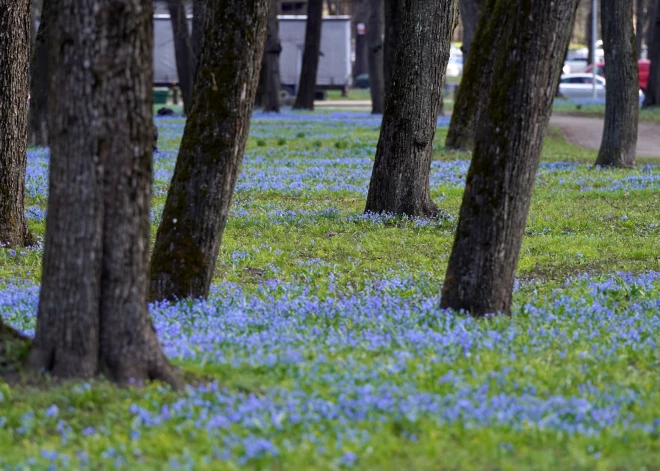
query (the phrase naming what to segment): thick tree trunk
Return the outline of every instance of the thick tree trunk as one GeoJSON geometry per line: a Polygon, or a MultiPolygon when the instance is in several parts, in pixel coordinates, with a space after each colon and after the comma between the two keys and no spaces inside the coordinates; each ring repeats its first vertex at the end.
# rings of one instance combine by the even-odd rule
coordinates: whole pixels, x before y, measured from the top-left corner
{"type": "Polygon", "coordinates": [[[467,60],[471,45],[475,36],[482,8],[486,0],[460,0],[460,9],[463,28],[463,39],[461,49],[462,50],[464,59],[467,60]]]}
{"type": "Polygon", "coordinates": [[[468,174],[455,238],[442,292],[441,307],[467,311],[476,316],[499,312],[509,313],[517,263],[544,136],[550,116],[556,88],[563,64],[563,53],[569,40],[578,0],[497,0],[486,20],[503,29],[502,39],[495,54],[497,58],[487,107],[480,119],[473,158],[468,174]]]}
{"type": "Polygon", "coordinates": [[[36,334],[29,360],[32,371],[49,373],[61,377],[89,377],[102,371],[120,384],[157,378],[176,386],[181,383],[161,350],[147,310],[147,280],[152,169],[152,51],[153,47],[152,10],[150,5],[130,0],[53,0],[50,21],[56,25],[49,33],[51,74],[49,104],[49,128],[51,132],[50,183],[45,247],[36,334]]]}
{"type": "Polygon", "coordinates": [[[601,21],[603,32],[605,60],[607,68],[606,104],[603,135],[596,165],[635,168],[639,107],[639,75],[635,47],[635,33],[633,25],[633,0],[602,0],[601,21]]]}
{"type": "Polygon", "coordinates": [[[188,114],[194,79],[194,58],[192,50],[192,45],[189,31],[184,2],[183,0],[168,0],[168,8],[170,15],[173,33],[178,80],[178,84],[181,90],[184,106],[184,112],[188,114]]]}
{"type": "Polygon", "coordinates": [[[647,0],[636,0],[636,9],[635,14],[636,18],[635,31],[635,46],[636,54],[638,58],[641,56],[642,50],[642,46],[644,39],[644,32],[646,21],[646,14],[645,10],[646,8],[647,0]]]}
{"type": "Polygon", "coordinates": [[[439,210],[430,198],[429,177],[433,143],[442,91],[442,85],[450,52],[450,44],[455,22],[458,17],[458,6],[454,0],[440,0],[433,2],[422,0],[407,0],[406,10],[395,60],[392,87],[388,95],[365,208],[367,212],[388,212],[413,216],[435,216],[439,210]]]}
{"type": "Polygon", "coordinates": [[[653,26],[653,37],[649,47],[649,58],[651,61],[649,80],[643,105],[644,108],[655,107],[660,107],[660,0],[657,0],[655,11],[655,22],[653,26]]]}
{"type": "Polygon", "coordinates": [[[497,56],[493,51],[493,44],[500,44],[505,33],[498,23],[490,21],[492,17],[497,0],[487,0],[464,68],[462,80],[458,89],[446,140],[446,147],[459,150],[472,150],[474,146],[476,127],[482,113],[488,103],[490,86],[494,78],[493,72],[496,64],[497,56]]]}
{"type": "Polygon", "coordinates": [[[264,94],[261,103],[263,110],[269,112],[280,112],[280,93],[281,87],[280,64],[280,55],[282,48],[279,38],[279,26],[277,17],[280,8],[278,0],[271,0],[271,4],[268,17],[267,31],[262,69],[262,74],[264,78],[264,94]]]}
{"type": "Polygon", "coordinates": [[[193,0],[193,17],[191,39],[193,71],[193,80],[196,76],[196,72],[202,45],[205,18],[206,0],[193,0]]]}
{"type": "Polygon", "coordinates": [[[320,49],[322,25],[323,0],[308,0],[308,7],[305,36],[305,44],[303,53],[301,70],[296,99],[293,106],[294,109],[302,109],[313,110],[316,91],[316,83],[319,59],[321,53],[320,49]]]}
{"type": "Polygon", "coordinates": [[[49,79],[48,56],[48,19],[51,0],[44,0],[42,6],[42,12],[32,57],[31,68],[29,119],[28,143],[32,146],[44,147],[48,145],[48,97],[49,79]]]}
{"type": "Polygon", "coordinates": [[[405,0],[384,0],[384,12],[385,30],[383,68],[384,80],[384,93],[386,100],[390,89],[392,82],[394,64],[396,59],[396,52],[400,37],[402,24],[405,12],[405,0]]]}
{"type": "Polygon", "coordinates": [[[246,0],[242,2],[215,2],[208,4],[205,37],[193,95],[192,107],[185,128],[174,173],[157,236],[151,263],[151,299],[156,300],[206,296],[209,290],[227,217],[247,138],[264,48],[269,0],[246,0]]]}
{"type": "Polygon", "coordinates": [[[384,28],[383,5],[383,0],[370,0],[369,19],[366,29],[369,54],[368,61],[370,91],[372,103],[372,114],[382,114],[384,110],[384,87],[383,64],[383,36],[384,28]]]}
{"type": "Polygon", "coordinates": [[[30,0],[0,0],[0,245],[20,246],[32,243],[24,216],[24,198],[26,163],[29,73],[30,35],[31,29],[30,0]]]}

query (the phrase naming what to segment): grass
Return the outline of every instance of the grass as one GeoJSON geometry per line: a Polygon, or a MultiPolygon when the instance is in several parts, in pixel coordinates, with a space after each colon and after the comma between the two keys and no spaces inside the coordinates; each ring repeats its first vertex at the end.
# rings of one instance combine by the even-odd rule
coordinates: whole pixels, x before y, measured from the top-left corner
{"type": "MultiPolygon", "coordinates": [[[[554,105],[553,111],[558,112],[568,113],[579,116],[604,117],[605,111],[605,104],[576,104],[566,100],[557,100],[554,105]]],[[[639,121],[660,123],[660,108],[649,108],[647,109],[640,109],[639,121]]]]}
{"type": "MultiPolygon", "coordinates": [[[[366,113],[322,111],[311,113],[256,114],[217,266],[211,299],[151,307],[154,323],[168,356],[180,367],[207,380],[178,394],[156,384],[134,389],[116,389],[101,379],[88,383],[0,384],[0,463],[25,469],[303,469],[528,470],[655,469],[660,461],[658,380],[660,311],[660,210],[658,168],[645,161],[634,171],[592,169],[596,152],[572,146],[553,128],[547,135],[520,258],[513,317],[479,322],[437,309],[438,295],[452,243],[469,155],[444,150],[445,127],[437,130],[431,179],[433,197],[450,217],[438,220],[407,220],[387,215],[362,216],[380,120],[366,113]]],[[[7,322],[29,335],[33,330],[42,251],[36,248],[16,252],[0,248],[0,313],[7,322]]],[[[158,119],[161,151],[155,158],[152,237],[156,231],[183,128],[183,119],[158,119]]],[[[47,161],[43,151],[30,150],[27,196],[31,229],[43,240],[47,161]]]]}

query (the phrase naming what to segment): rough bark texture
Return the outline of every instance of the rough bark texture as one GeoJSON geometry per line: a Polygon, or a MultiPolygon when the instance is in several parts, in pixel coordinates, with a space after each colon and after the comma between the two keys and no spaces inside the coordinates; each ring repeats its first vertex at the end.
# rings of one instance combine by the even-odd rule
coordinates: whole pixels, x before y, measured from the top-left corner
{"type": "Polygon", "coordinates": [[[44,147],[48,145],[48,96],[49,80],[48,57],[48,27],[49,6],[52,0],[44,0],[42,6],[42,12],[33,52],[31,64],[30,100],[29,113],[29,122],[28,141],[30,146],[44,147]]]}
{"type": "Polygon", "coordinates": [[[147,310],[147,280],[152,170],[152,59],[153,37],[151,4],[126,0],[53,0],[51,21],[59,27],[51,29],[49,38],[51,71],[49,105],[49,128],[51,132],[50,183],[45,247],[36,334],[29,361],[32,370],[49,372],[60,377],[89,377],[101,371],[119,383],[157,379],[179,386],[179,380],[161,350],[147,310]]]}
{"type": "Polygon", "coordinates": [[[388,95],[366,203],[366,212],[388,212],[413,216],[428,216],[437,214],[438,209],[430,197],[429,179],[433,142],[441,97],[443,81],[450,52],[450,42],[455,23],[458,18],[458,6],[454,0],[439,0],[433,3],[422,0],[408,0],[395,61],[392,87],[388,95]]]}
{"type": "Polygon", "coordinates": [[[205,18],[206,0],[193,0],[193,17],[191,39],[193,70],[193,78],[195,77],[201,49],[204,29],[205,18]]]}
{"type": "Polygon", "coordinates": [[[185,6],[183,0],[168,0],[168,8],[172,26],[177,70],[178,80],[178,85],[181,90],[184,106],[184,112],[188,114],[194,79],[194,58],[192,48],[191,38],[188,27],[188,22],[186,16],[185,6]]]}
{"type": "Polygon", "coordinates": [[[467,59],[471,45],[475,36],[480,16],[481,10],[486,0],[460,0],[460,10],[463,27],[463,37],[461,49],[462,50],[464,59],[467,59]]]}
{"type": "Polygon", "coordinates": [[[308,0],[308,7],[305,36],[305,44],[303,52],[302,63],[298,89],[296,99],[293,106],[294,109],[302,109],[313,110],[316,91],[316,82],[320,52],[320,48],[322,25],[323,0],[308,0]]]}
{"type": "Polygon", "coordinates": [[[271,0],[271,2],[268,19],[266,39],[261,74],[263,81],[263,93],[259,100],[259,103],[263,110],[269,112],[280,112],[280,93],[281,87],[280,64],[280,55],[282,48],[279,38],[279,26],[277,17],[280,8],[279,4],[279,0],[271,0]]]}
{"type": "Polygon", "coordinates": [[[31,242],[24,215],[24,193],[25,187],[29,75],[30,36],[31,32],[30,0],[0,0],[0,245],[21,246],[31,242]]]}
{"type": "Polygon", "coordinates": [[[264,47],[269,0],[247,0],[242,2],[213,2],[208,5],[205,38],[193,94],[192,108],[187,120],[174,173],[157,236],[151,263],[151,299],[156,300],[206,296],[209,290],[226,221],[248,134],[264,47]]]}
{"type": "Polygon", "coordinates": [[[370,0],[369,20],[366,29],[369,55],[368,60],[370,93],[372,102],[372,114],[382,114],[384,110],[384,87],[383,64],[383,35],[384,31],[383,0],[370,0]]]}
{"type": "Polygon", "coordinates": [[[490,86],[494,78],[493,74],[497,57],[493,50],[493,44],[501,44],[504,31],[492,16],[497,0],[487,0],[474,40],[470,49],[464,69],[461,83],[458,89],[446,140],[446,147],[459,150],[472,150],[474,146],[476,127],[482,113],[488,103],[490,86]]]}
{"type": "Polygon", "coordinates": [[[400,34],[405,11],[405,0],[384,0],[384,12],[385,30],[383,67],[384,83],[384,92],[386,99],[392,83],[393,71],[400,34]]]}
{"type": "Polygon", "coordinates": [[[516,267],[544,136],[550,116],[557,83],[562,69],[566,44],[569,40],[578,0],[497,0],[489,16],[505,32],[499,44],[488,105],[479,122],[475,148],[466,183],[457,230],[442,292],[441,307],[467,311],[478,316],[498,312],[509,313],[516,267]]]}
{"type": "Polygon", "coordinates": [[[649,81],[646,92],[645,99],[643,104],[644,108],[655,107],[660,107],[660,0],[658,0],[655,9],[655,23],[653,26],[653,37],[652,41],[649,45],[649,58],[651,61],[649,81]]]}
{"type": "Polygon", "coordinates": [[[601,21],[603,32],[605,62],[607,66],[606,104],[603,135],[596,165],[635,168],[639,107],[639,76],[635,43],[635,33],[633,23],[633,0],[602,0],[601,21]]]}

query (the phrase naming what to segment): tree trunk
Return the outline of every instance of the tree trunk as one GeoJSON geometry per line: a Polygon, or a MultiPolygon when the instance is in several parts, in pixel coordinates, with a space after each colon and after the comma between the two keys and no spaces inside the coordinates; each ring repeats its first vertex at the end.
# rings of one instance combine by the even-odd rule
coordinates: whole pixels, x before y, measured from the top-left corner
{"type": "Polygon", "coordinates": [[[646,18],[647,22],[646,27],[646,43],[649,48],[649,60],[650,58],[650,48],[654,41],[654,34],[655,30],[654,25],[657,24],[656,19],[656,15],[659,8],[660,10],[660,1],[653,0],[649,0],[646,18]]]}
{"type": "Polygon", "coordinates": [[[639,58],[642,52],[642,46],[644,38],[644,30],[646,22],[645,8],[646,6],[647,0],[636,0],[636,16],[635,39],[635,44],[636,56],[639,58]]]}
{"type": "Polygon", "coordinates": [[[214,2],[208,4],[205,38],[193,94],[192,108],[187,120],[172,181],[167,198],[152,257],[150,277],[151,285],[151,300],[157,300],[207,296],[211,283],[218,253],[246,143],[264,48],[269,0],[246,0],[242,2],[214,2]]]}
{"type": "Polygon", "coordinates": [[[372,114],[382,114],[384,110],[384,104],[383,49],[383,35],[384,29],[383,4],[383,0],[370,0],[369,19],[366,29],[369,54],[368,61],[370,91],[372,103],[372,114]]]}
{"type": "Polygon", "coordinates": [[[321,53],[320,49],[322,25],[323,0],[308,0],[308,9],[305,34],[305,43],[302,60],[302,65],[296,99],[293,106],[294,109],[301,109],[314,110],[314,103],[316,92],[316,83],[319,59],[321,53]]]}
{"type": "Polygon", "coordinates": [[[48,145],[48,97],[49,79],[48,56],[48,20],[50,4],[51,0],[44,0],[42,6],[42,12],[32,57],[30,91],[30,95],[28,139],[30,146],[44,147],[48,145]]]}
{"type": "Polygon", "coordinates": [[[152,170],[152,71],[153,25],[151,4],[128,0],[53,0],[50,22],[58,27],[51,28],[49,36],[51,73],[49,103],[49,128],[51,132],[50,182],[44,258],[35,338],[28,364],[36,372],[48,372],[59,377],[90,377],[101,371],[120,384],[157,378],[178,387],[180,381],[161,350],[147,310],[147,281],[152,170]]]}
{"type": "Polygon", "coordinates": [[[271,0],[271,4],[268,17],[268,21],[262,73],[264,76],[265,91],[261,105],[264,111],[271,112],[280,112],[280,93],[281,87],[280,64],[280,55],[282,48],[279,37],[279,26],[277,17],[279,13],[280,6],[278,0],[271,0]]]}
{"type": "Polygon", "coordinates": [[[405,12],[405,0],[384,0],[384,13],[385,29],[384,52],[384,65],[383,69],[384,79],[384,93],[386,100],[392,83],[393,69],[396,58],[396,51],[401,33],[401,27],[405,12]]]}
{"type": "Polygon", "coordinates": [[[655,23],[653,26],[653,38],[649,45],[649,59],[651,60],[650,73],[648,84],[643,105],[644,108],[655,107],[660,107],[660,0],[658,0],[655,9],[655,23]]]}
{"type": "Polygon", "coordinates": [[[458,6],[454,0],[440,0],[433,2],[422,0],[408,0],[395,60],[392,87],[388,95],[366,203],[366,212],[388,212],[413,216],[434,216],[439,210],[430,198],[429,177],[433,143],[442,91],[442,86],[450,51],[450,44],[455,22],[458,18],[458,6]]]}
{"type": "Polygon", "coordinates": [[[590,0],[589,12],[587,16],[586,30],[587,44],[588,53],[587,58],[587,64],[594,64],[594,54],[597,52],[592,49],[593,39],[593,31],[592,27],[593,17],[593,8],[590,0]]]}
{"type": "Polygon", "coordinates": [[[366,25],[368,21],[369,9],[369,0],[353,0],[353,10],[352,21],[353,35],[355,39],[355,61],[353,67],[353,77],[354,79],[363,74],[368,74],[368,46],[365,28],[360,34],[359,24],[366,25]]]}
{"type": "Polygon", "coordinates": [[[202,45],[205,18],[206,0],[193,0],[193,16],[192,29],[191,44],[192,52],[193,74],[193,85],[196,72],[202,45]]]}
{"type": "Polygon", "coordinates": [[[186,14],[185,6],[183,0],[169,0],[167,1],[172,27],[178,79],[178,84],[181,90],[184,106],[184,112],[188,114],[192,91],[194,76],[194,59],[186,14]]]}
{"type": "Polygon", "coordinates": [[[472,161],[468,174],[455,238],[442,292],[441,307],[467,311],[476,316],[499,312],[509,313],[517,263],[544,136],[550,116],[556,88],[563,64],[563,53],[569,40],[578,0],[497,0],[485,19],[503,30],[502,39],[496,52],[496,65],[489,94],[489,102],[480,119],[472,161]]]}
{"type": "Polygon", "coordinates": [[[480,14],[485,1],[486,0],[460,0],[460,10],[463,27],[463,39],[461,49],[463,53],[463,57],[467,60],[470,48],[474,38],[479,22],[480,14]]]}
{"type": "Polygon", "coordinates": [[[606,104],[603,135],[596,165],[635,168],[639,107],[639,75],[635,47],[635,33],[633,23],[633,0],[602,0],[601,21],[603,33],[605,60],[607,68],[606,104]]]}
{"type": "Polygon", "coordinates": [[[490,86],[494,78],[493,74],[498,54],[493,53],[493,44],[500,44],[505,32],[497,23],[490,21],[493,14],[497,0],[487,0],[464,68],[462,80],[458,89],[446,140],[446,148],[461,150],[472,150],[474,146],[476,127],[482,113],[488,103],[490,86]]]}
{"type": "Polygon", "coordinates": [[[20,246],[32,243],[24,216],[24,192],[25,188],[29,75],[30,34],[31,30],[30,0],[0,0],[0,245],[20,246]]]}

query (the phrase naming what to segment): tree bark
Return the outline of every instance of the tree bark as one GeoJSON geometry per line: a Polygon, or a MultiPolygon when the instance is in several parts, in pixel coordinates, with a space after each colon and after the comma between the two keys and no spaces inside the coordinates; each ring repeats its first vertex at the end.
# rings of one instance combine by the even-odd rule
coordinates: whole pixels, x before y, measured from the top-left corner
{"type": "Polygon", "coordinates": [[[168,194],[152,257],[150,275],[152,300],[207,296],[215,267],[217,257],[246,143],[264,48],[269,0],[246,0],[242,2],[215,2],[208,4],[205,38],[193,94],[192,108],[187,120],[171,185],[168,194]]]}
{"type": "Polygon", "coordinates": [[[21,246],[32,242],[24,216],[24,199],[26,164],[27,130],[31,20],[31,0],[0,0],[0,245],[21,246]]]}
{"type": "Polygon", "coordinates": [[[30,97],[28,139],[29,145],[34,146],[43,147],[48,146],[48,97],[49,79],[48,56],[48,19],[51,0],[44,0],[42,6],[42,12],[33,52],[31,66],[30,97]]]}
{"type": "Polygon", "coordinates": [[[656,107],[660,107],[660,0],[658,0],[655,9],[655,21],[653,27],[653,37],[649,47],[649,58],[651,62],[649,80],[643,105],[644,108],[656,107]]]}
{"type": "Polygon", "coordinates": [[[602,0],[601,21],[603,32],[605,60],[607,67],[606,105],[603,134],[596,165],[635,168],[639,107],[639,76],[637,58],[635,47],[635,33],[633,23],[633,0],[602,0]]]}
{"type": "Polygon", "coordinates": [[[467,60],[468,56],[479,22],[480,14],[486,0],[460,0],[460,10],[463,26],[463,39],[461,49],[463,53],[463,57],[467,60]]]}
{"type": "Polygon", "coordinates": [[[56,376],[88,378],[101,371],[120,384],[153,379],[162,380],[174,386],[180,386],[179,379],[162,352],[147,310],[147,280],[152,170],[152,71],[153,25],[151,4],[125,0],[53,0],[50,21],[57,26],[49,33],[51,73],[49,103],[49,128],[51,132],[50,182],[44,258],[35,338],[28,362],[33,371],[50,373],[56,376]]]}
{"type": "Polygon", "coordinates": [[[492,44],[500,44],[505,32],[497,23],[490,21],[494,11],[497,0],[487,0],[472,44],[470,48],[461,83],[458,89],[445,144],[447,148],[459,150],[472,150],[475,142],[476,127],[483,111],[488,104],[490,87],[494,78],[493,74],[498,54],[493,53],[492,44]]]}
{"type": "Polygon", "coordinates": [[[282,48],[279,38],[279,25],[277,17],[279,13],[280,4],[278,0],[271,0],[268,19],[265,47],[261,73],[263,80],[263,95],[260,100],[260,106],[267,112],[280,112],[280,93],[281,87],[280,64],[280,55],[282,48]]]}
{"type": "Polygon", "coordinates": [[[422,0],[408,0],[395,60],[392,85],[388,95],[366,203],[366,212],[388,212],[413,216],[434,216],[439,210],[430,198],[429,177],[433,143],[442,91],[442,86],[450,52],[451,35],[458,17],[458,6],[454,0],[439,0],[433,3],[422,0]]]}
{"type": "Polygon", "coordinates": [[[455,238],[442,292],[441,307],[466,311],[477,316],[495,313],[509,313],[516,267],[544,137],[551,111],[556,88],[563,64],[563,53],[569,40],[578,0],[497,0],[486,19],[504,31],[496,53],[496,65],[489,94],[489,102],[479,121],[475,148],[467,179],[455,238]]]}
{"type": "Polygon", "coordinates": [[[167,0],[168,8],[170,15],[173,33],[178,80],[178,84],[181,90],[184,106],[184,112],[188,114],[192,91],[194,76],[194,59],[185,7],[183,0],[167,0]]]}
{"type": "Polygon", "coordinates": [[[193,80],[196,76],[196,72],[202,45],[202,41],[204,34],[205,11],[206,7],[206,0],[193,0],[193,11],[192,34],[191,39],[193,70],[193,80]]]}
{"type": "Polygon", "coordinates": [[[594,61],[594,54],[597,52],[592,49],[593,37],[592,20],[593,22],[593,8],[590,0],[589,11],[587,17],[586,24],[587,50],[588,48],[587,64],[591,65],[594,61]]]}
{"type": "Polygon", "coordinates": [[[393,69],[396,58],[396,53],[397,47],[401,33],[401,27],[405,12],[405,0],[384,0],[384,12],[385,30],[383,68],[384,82],[384,93],[386,100],[392,83],[393,69]]]}
{"type": "Polygon", "coordinates": [[[384,110],[384,87],[383,64],[383,36],[384,28],[383,5],[383,0],[370,0],[369,19],[366,30],[369,54],[368,61],[370,91],[372,103],[372,114],[382,114],[384,110]]]}
{"type": "Polygon", "coordinates": [[[323,0],[308,0],[308,10],[306,23],[305,40],[299,84],[296,99],[293,106],[294,109],[299,109],[314,110],[314,103],[316,92],[316,85],[318,66],[320,54],[320,49],[322,26],[323,0]]]}
{"type": "Polygon", "coordinates": [[[353,13],[352,18],[353,22],[352,27],[355,40],[355,61],[353,67],[353,77],[354,79],[363,74],[368,74],[368,46],[366,34],[366,23],[368,22],[369,8],[369,0],[353,0],[353,13]],[[359,23],[365,25],[365,32],[360,35],[358,28],[359,23]]]}

